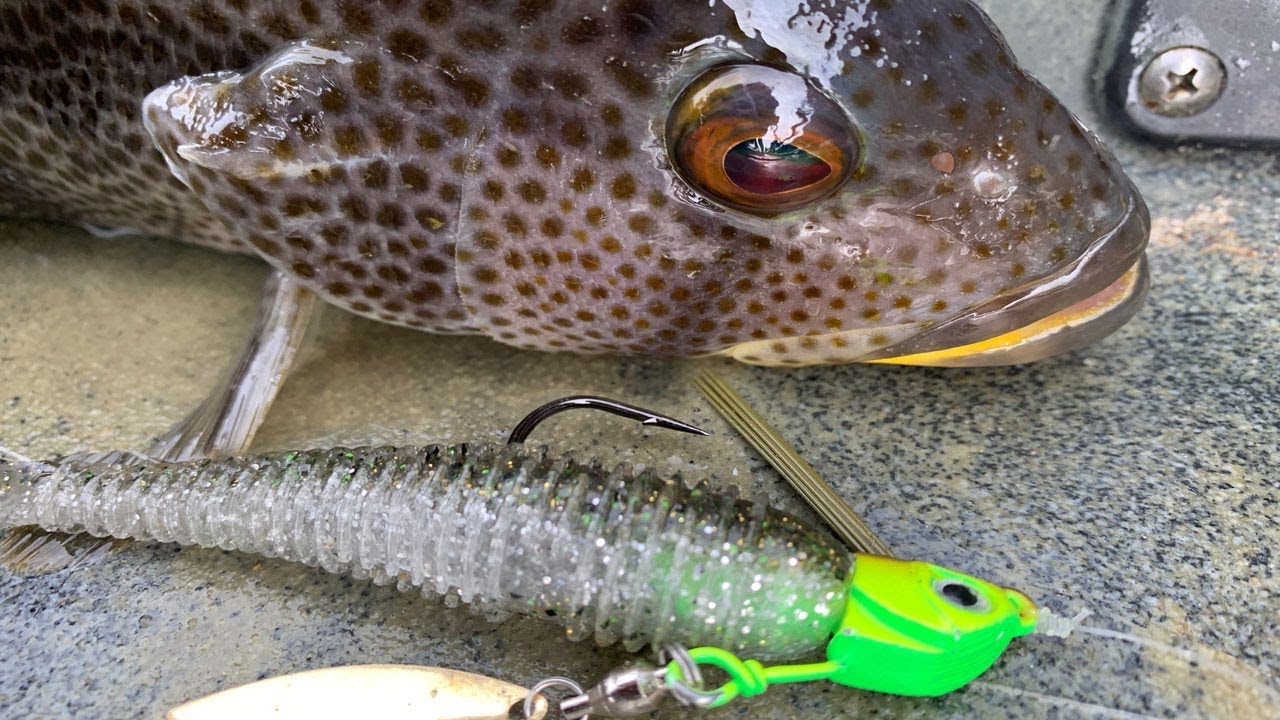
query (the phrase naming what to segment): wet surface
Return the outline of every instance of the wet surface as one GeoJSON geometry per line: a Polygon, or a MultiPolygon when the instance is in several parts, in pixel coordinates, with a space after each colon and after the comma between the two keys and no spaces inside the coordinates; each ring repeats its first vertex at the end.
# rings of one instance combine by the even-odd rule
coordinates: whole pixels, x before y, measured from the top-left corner
{"type": "MultiPolygon", "coordinates": [[[[1152,206],[1152,298],[1136,320],[1093,349],[1024,367],[953,371],[861,366],[784,371],[700,363],[541,355],[474,339],[427,335],[372,323],[326,308],[255,445],[259,450],[341,443],[499,440],[526,411],[557,395],[595,392],[654,407],[714,431],[712,439],[645,430],[625,421],[569,414],[547,422],[533,437],[560,450],[736,483],[747,493],[805,512],[691,388],[697,366],[713,365],[784,432],[899,553],[943,563],[1025,591],[1059,611],[1093,610],[1090,624],[1222,655],[1185,657],[1091,636],[1019,641],[980,686],[935,701],[882,697],[826,685],[780,686],[717,714],[761,718],[1030,716],[1098,716],[1087,704],[1158,716],[1274,717],[1279,710],[1240,690],[1262,683],[1243,666],[1279,676],[1280,557],[1280,378],[1273,361],[1280,349],[1280,204],[1275,157],[1264,153],[1157,149],[1130,143],[1094,117],[1085,86],[1104,3],[1050,3],[984,2],[1024,64],[1106,137],[1152,206]]],[[[398,662],[448,666],[525,683],[558,674],[590,681],[628,657],[620,651],[570,643],[558,627],[530,619],[494,624],[441,603],[304,568],[223,552],[138,544],[77,573],[26,579],[0,575],[0,717],[153,717],[187,699],[270,675],[336,664],[398,662]]],[[[197,404],[241,347],[265,272],[257,262],[151,239],[93,239],[72,228],[0,221],[0,443],[34,457],[91,449],[142,449],[197,404]]]]}

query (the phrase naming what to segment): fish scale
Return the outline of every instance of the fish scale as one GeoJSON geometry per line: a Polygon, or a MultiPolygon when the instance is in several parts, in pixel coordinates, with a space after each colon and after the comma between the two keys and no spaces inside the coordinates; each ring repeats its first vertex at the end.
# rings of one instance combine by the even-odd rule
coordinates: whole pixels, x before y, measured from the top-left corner
{"type": "Polygon", "coordinates": [[[1140,259],[1148,231],[1145,206],[1107,151],[1046,89],[1020,69],[985,15],[967,0],[838,2],[494,0],[483,2],[184,0],[162,3],[0,0],[0,213],[129,228],[261,256],[334,304],[378,320],[434,332],[476,333],[529,349],[676,356],[723,354],[758,364],[834,363],[961,345],[1030,323],[1100,292],[1140,259]],[[750,212],[705,191],[668,136],[688,85],[726,65],[767,68],[801,79],[810,94],[801,110],[830,104],[829,119],[858,146],[848,177],[828,194],[781,213],[750,212]],[[995,320],[975,324],[967,318],[995,307],[995,320]]]}

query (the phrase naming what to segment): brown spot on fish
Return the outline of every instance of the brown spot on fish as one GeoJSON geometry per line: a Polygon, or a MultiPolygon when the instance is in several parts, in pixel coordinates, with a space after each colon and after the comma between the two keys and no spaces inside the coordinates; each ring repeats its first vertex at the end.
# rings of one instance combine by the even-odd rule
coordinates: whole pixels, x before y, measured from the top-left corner
{"type": "Polygon", "coordinates": [[[610,186],[610,192],[615,199],[624,200],[632,198],[635,194],[636,190],[636,186],[634,178],[629,174],[624,173],[613,180],[610,186]]]}

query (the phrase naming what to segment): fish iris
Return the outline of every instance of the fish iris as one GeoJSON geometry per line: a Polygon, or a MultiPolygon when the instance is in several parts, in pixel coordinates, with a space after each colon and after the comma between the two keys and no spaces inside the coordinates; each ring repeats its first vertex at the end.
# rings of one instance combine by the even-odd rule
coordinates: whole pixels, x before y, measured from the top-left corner
{"type": "Polygon", "coordinates": [[[849,120],[835,103],[798,75],[759,65],[731,65],[711,69],[694,80],[678,98],[668,122],[666,138],[675,168],[689,185],[717,204],[753,213],[769,215],[798,209],[831,195],[847,180],[860,155],[855,132],[849,120]]]}

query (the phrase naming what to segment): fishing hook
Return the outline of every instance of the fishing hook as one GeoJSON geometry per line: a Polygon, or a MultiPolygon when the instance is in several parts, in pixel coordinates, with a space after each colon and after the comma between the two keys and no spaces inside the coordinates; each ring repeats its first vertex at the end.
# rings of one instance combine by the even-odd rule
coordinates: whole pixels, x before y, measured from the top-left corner
{"type": "Polygon", "coordinates": [[[535,409],[522,419],[512,431],[507,440],[508,444],[524,442],[531,433],[540,423],[553,415],[569,410],[582,408],[602,410],[609,413],[641,422],[641,424],[703,436],[709,436],[709,432],[662,414],[627,403],[597,396],[579,395],[561,398],[547,403],[535,409]]]}

